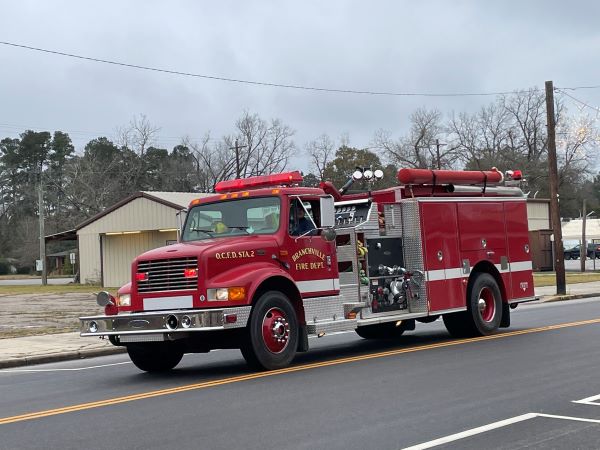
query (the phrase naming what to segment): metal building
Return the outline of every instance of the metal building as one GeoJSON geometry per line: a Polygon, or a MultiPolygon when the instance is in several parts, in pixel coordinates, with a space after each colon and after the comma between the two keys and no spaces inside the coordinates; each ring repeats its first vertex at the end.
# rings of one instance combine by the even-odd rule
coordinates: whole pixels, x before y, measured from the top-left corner
{"type": "Polygon", "coordinates": [[[79,250],[80,277],[81,283],[101,284],[106,287],[119,287],[131,280],[130,267],[133,258],[148,250],[176,242],[179,224],[178,213],[187,207],[192,200],[209,194],[173,192],[138,192],[82,223],[76,228],[79,250]]]}

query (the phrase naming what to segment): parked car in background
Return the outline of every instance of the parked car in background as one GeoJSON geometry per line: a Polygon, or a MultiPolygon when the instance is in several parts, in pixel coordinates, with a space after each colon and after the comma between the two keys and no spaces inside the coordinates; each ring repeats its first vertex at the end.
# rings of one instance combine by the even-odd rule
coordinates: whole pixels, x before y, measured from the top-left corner
{"type": "Polygon", "coordinates": [[[573,247],[564,250],[564,259],[567,260],[572,259],[572,260],[581,258],[580,257],[581,246],[578,244],[573,247]]]}
{"type": "Polygon", "coordinates": [[[596,259],[600,258],[600,243],[589,243],[587,246],[587,257],[590,258],[596,258],[596,259]]]}

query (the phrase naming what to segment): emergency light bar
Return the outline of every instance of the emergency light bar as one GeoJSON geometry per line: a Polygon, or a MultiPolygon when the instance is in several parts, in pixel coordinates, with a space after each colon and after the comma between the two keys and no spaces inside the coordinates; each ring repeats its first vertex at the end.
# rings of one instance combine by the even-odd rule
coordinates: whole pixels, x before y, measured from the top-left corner
{"type": "Polygon", "coordinates": [[[241,190],[246,190],[274,186],[290,185],[300,183],[304,180],[299,171],[290,172],[261,176],[222,181],[216,184],[215,189],[216,193],[223,193],[241,190]]]}

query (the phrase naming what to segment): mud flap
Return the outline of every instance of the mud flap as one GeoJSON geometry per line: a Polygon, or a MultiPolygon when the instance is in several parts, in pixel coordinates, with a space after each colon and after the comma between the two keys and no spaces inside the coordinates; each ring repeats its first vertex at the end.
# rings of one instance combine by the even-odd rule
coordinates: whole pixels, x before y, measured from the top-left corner
{"type": "Polygon", "coordinates": [[[510,308],[508,303],[503,301],[502,306],[502,314],[501,321],[499,327],[502,328],[506,328],[510,327],[510,308]]]}
{"type": "Polygon", "coordinates": [[[299,335],[297,351],[300,352],[307,352],[309,349],[308,337],[307,326],[305,325],[300,325],[299,330],[299,335]]]}

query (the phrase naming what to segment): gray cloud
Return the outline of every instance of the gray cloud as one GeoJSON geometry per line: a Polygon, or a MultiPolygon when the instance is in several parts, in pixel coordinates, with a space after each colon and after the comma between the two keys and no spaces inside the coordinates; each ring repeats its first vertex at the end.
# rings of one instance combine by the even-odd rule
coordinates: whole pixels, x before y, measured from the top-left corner
{"type": "MultiPolygon", "coordinates": [[[[2,40],[131,63],[234,78],[345,89],[431,93],[503,91],[543,85],[545,79],[553,79],[557,86],[600,84],[597,56],[600,45],[600,34],[597,24],[600,7],[594,2],[524,1],[489,2],[441,1],[337,2],[204,2],[116,1],[92,2],[66,1],[42,2],[36,1],[2,2],[2,40]]],[[[410,113],[418,107],[438,108],[443,112],[475,110],[492,101],[492,97],[456,97],[448,98],[382,97],[306,92],[189,78],[116,67],[0,46],[0,136],[16,134],[21,126],[68,130],[79,148],[96,134],[109,134],[140,112],[162,128],[160,144],[172,147],[183,134],[198,137],[210,130],[215,138],[230,131],[236,118],[246,109],[267,118],[278,117],[297,131],[296,141],[299,146],[325,132],[336,138],[346,131],[356,147],[368,146],[374,131],[383,127],[398,135],[405,131],[410,113]]],[[[600,89],[574,92],[574,96],[600,107],[600,89]]],[[[570,110],[578,111],[574,104],[568,103],[570,110]]]]}

